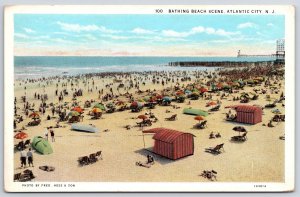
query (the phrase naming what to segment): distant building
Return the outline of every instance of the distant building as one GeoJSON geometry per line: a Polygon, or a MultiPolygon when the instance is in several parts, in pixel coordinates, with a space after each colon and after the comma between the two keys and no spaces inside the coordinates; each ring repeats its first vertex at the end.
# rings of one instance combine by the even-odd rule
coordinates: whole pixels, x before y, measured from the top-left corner
{"type": "Polygon", "coordinates": [[[279,62],[284,62],[285,60],[285,39],[280,39],[276,41],[276,61],[279,62]]]}

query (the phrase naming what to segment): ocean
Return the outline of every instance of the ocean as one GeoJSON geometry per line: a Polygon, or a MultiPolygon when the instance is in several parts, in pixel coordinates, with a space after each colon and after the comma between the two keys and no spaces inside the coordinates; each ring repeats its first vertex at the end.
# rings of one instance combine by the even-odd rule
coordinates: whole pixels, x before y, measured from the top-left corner
{"type": "Polygon", "coordinates": [[[168,62],[185,61],[255,61],[267,61],[273,59],[258,57],[260,58],[252,57],[240,58],[234,57],[147,57],[115,57],[117,56],[111,57],[69,56],[14,56],[14,73],[15,79],[37,78],[54,76],[71,75],[75,75],[91,73],[108,72],[131,72],[154,71],[188,70],[212,70],[216,68],[208,67],[174,67],[168,66],[168,62]]]}

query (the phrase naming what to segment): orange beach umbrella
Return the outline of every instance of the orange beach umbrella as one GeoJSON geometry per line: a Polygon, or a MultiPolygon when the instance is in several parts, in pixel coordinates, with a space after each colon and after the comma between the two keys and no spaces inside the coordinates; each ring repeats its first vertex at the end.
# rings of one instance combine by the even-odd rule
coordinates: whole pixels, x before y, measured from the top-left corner
{"type": "Polygon", "coordinates": [[[204,120],[204,117],[202,116],[196,116],[194,119],[199,121],[204,120]]]}
{"type": "Polygon", "coordinates": [[[19,139],[24,139],[28,137],[28,134],[24,132],[21,132],[17,133],[14,137],[14,138],[19,139]]]}
{"type": "Polygon", "coordinates": [[[138,117],[139,119],[143,119],[144,120],[149,118],[145,115],[139,115],[138,117]]]}
{"type": "Polygon", "coordinates": [[[82,113],[83,111],[83,109],[79,106],[74,107],[71,111],[77,111],[78,113],[82,113]]]}

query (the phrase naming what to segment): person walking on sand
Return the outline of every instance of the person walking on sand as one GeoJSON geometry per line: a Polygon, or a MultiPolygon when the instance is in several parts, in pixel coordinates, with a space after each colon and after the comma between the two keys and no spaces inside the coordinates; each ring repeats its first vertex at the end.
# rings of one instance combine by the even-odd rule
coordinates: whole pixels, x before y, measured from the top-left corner
{"type": "Polygon", "coordinates": [[[53,128],[52,130],[51,128],[50,133],[52,142],[55,142],[55,137],[53,136],[55,136],[53,128]]]}
{"type": "Polygon", "coordinates": [[[22,168],[24,164],[24,169],[26,166],[26,158],[27,154],[26,154],[25,150],[21,150],[20,154],[21,168],[22,168]]]}
{"type": "Polygon", "coordinates": [[[48,142],[48,134],[49,130],[48,132],[48,126],[45,130],[44,134],[45,136],[45,138],[48,142]]]}
{"type": "Polygon", "coordinates": [[[30,163],[32,167],[34,167],[33,164],[33,155],[31,151],[31,149],[30,147],[27,153],[28,164],[30,168],[30,163]]]}

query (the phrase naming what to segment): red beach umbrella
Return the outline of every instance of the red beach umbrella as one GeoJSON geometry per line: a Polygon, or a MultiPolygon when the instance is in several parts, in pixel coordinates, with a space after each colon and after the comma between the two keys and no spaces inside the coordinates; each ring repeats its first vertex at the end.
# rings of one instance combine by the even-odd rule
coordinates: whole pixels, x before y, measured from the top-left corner
{"type": "Polygon", "coordinates": [[[222,88],[223,86],[223,84],[222,83],[218,83],[217,86],[217,88],[222,88]]]}
{"type": "Polygon", "coordinates": [[[116,102],[116,105],[119,106],[124,105],[124,101],[119,100],[119,101],[116,102]]]}
{"type": "Polygon", "coordinates": [[[83,109],[79,106],[74,107],[71,111],[77,111],[78,113],[82,113],[83,111],[83,109]]]}
{"type": "Polygon", "coordinates": [[[212,106],[213,105],[217,105],[217,103],[213,101],[211,101],[207,103],[207,105],[212,106]]]}
{"type": "Polygon", "coordinates": [[[33,119],[38,118],[40,117],[39,113],[35,112],[32,113],[28,116],[31,118],[35,118],[33,119]]]}
{"type": "Polygon", "coordinates": [[[24,139],[28,137],[28,134],[24,132],[21,132],[17,133],[14,137],[14,138],[19,139],[24,139]]]}
{"type": "Polygon", "coordinates": [[[162,99],[164,97],[162,95],[158,95],[157,94],[156,99],[162,99]]]}
{"type": "Polygon", "coordinates": [[[203,87],[202,86],[199,90],[201,93],[208,92],[208,89],[203,87]]]}
{"type": "Polygon", "coordinates": [[[204,120],[204,117],[202,116],[196,116],[194,119],[199,121],[204,120]]]}
{"type": "Polygon", "coordinates": [[[180,90],[181,91],[177,91],[176,94],[177,96],[185,94],[184,93],[184,92],[180,90]]]}

